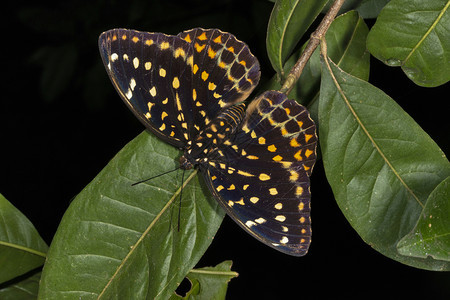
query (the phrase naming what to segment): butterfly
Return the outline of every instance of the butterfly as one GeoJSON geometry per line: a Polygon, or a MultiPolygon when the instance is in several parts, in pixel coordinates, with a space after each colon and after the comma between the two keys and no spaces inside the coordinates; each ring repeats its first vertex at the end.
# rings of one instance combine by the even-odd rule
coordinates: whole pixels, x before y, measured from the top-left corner
{"type": "Polygon", "coordinates": [[[260,95],[248,105],[244,102],[259,82],[260,68],[258,60],[250,51],[248,46],[231,34],[215,29],[196,28],[179,33],[177,36],[123,29],[114,29],[102,33],[99,38],[100,53],[107,72],[120,97],[147,129],[164,141],[183,150],[179,165],[183,169],[198,168],[212,194],[231,218],[247,232],[265,244],[287,254],[301,257],[307,253],[311,238],[310,203],[310,177],[316,158],[316,127],[306,108],[277,91],[267,91],[260,95]]]}

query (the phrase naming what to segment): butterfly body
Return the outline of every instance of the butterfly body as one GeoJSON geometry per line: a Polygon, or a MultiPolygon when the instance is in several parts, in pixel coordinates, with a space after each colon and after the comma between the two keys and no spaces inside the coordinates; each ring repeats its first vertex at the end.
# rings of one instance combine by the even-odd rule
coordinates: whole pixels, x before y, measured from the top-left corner
{"type": "Polygon", "coordinates": [[[281,93],[274,91],[265,92],[247,106],[242,102],[256,86],[260,78],[259,64],[246,45],[230,34],[216,29],[203,29],[197,28],[180,33],[176,36],[121,29],[116,29],[105,32],[99,37],[99,46],[103,61],[114,86],[125,103],[148,129],[166,142],[183,150],[179,165],[183,169],[198,168],[212,194],[233,220],[254,237],[267,245],[287,254],[301,256],[307,253],[311,238],[309,177],[315,161],[317,139],[315,126],[306,109],[281,93]]]}
{"type": "Polygon", "coordinates": [[[225,142],[229,142],[229,138],[233,136],[245,115],[245,104],[242,103],[226,109],[222,112],[206,126],[192,142],[188,142],[183,157],[194,166],[200,164],[204,167],[208,165],[208,161],[222,154],[218,147],[222,145],[225,142]]]}

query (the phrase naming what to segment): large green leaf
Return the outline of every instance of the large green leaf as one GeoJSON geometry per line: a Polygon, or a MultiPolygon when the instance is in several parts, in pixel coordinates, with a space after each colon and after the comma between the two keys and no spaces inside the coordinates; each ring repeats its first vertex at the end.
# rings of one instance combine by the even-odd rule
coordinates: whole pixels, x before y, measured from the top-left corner
{"type": "Polygon", "coordinates": [[[425,258],[429,255],[436,259],[450,261],[450,177],[447,177],[443,182],[439,184],[431,194],[414,230],[402,239],[398,244],[399,253],[406,255],[425,258]]]}
{"type": "Polygon", "coordinates": [[[5,287],[0,287],[0,299],[5,300],[33,300],[37,299],[38,292],[39,286],[39,282],[41,274],[40,272],[37,273],[25,278],[20,278],[20,280],[15,280],[9,284],[5,287]]]}
{"type": "Polygon", "coordinates": [[[270,17],[267,33],[266,45],[269,58],[273,67],[280,77],[280,79],[284,79],[284,63],[291,53],[306,31],[319,14],[322,9],[328,0],[278,0],[275,4],[270,17]]]}
{"type": "MultiPolygon", "coordinates": [[[[415,267],[433,270],[450,270],[450,264],[444,261],[403,256],[397,252],[397,243],[414,228],[426,204],[427,198],[440,182],[450,175],[450,165],[444,154],[434,142],[395,101],[371,84],[345,73],[329,60],[329,63],[323,63],[321,91],[319,109],[319,135],[326,175],[339,206],[347,219],[364,241],[383,254],[393,259],[415,267]]],[[[443,215],[450,216],[450,211],[443,211],[443,215]]]]}
{"type": "MultiPolygon", "coordinates": [[[[331,25],[325,36],[327,43],[328,52],[333,61],[336,61],[338,66],[347,72],[355,76],[364,80],[368,80],[369,76],[370,62],[370,56],[366,49],[366,38],[369,30],[363,19],[359,17],[355,11],[351,11],[336,18],[331,25]]],[[[313,119],[317,121],[318,101],[320,88],[321,72],[319,49],[316,49],[304,69],[298,81],[289,95],[290,98],[295,99],[304,105],[308,105],[308,108],[313,119]]],[[[306,42],[303,47],[292,55],[286,63],[284,69],[286,73],[292,68],[300,56],[306,46],[306,42]]],[[[281,86],[274,76],[266,87],[273,90],[279,90],[281,86]]]]}
{"type": "Polygon", "coordinates": [[[135,186],[130,185],[140,180],[175,168],[179,164],[175,159],[180,155],[179,151],[145,131],[122,149],[88,186],[73,201],[63,218],[51,245],[43,272],[39,299],[167,299],[186,275],[194,266],[209,246],[225,214],[213,198],[205,195],[206,188],[198,178],[197,171],[186,172],[184,179],[185,186],[181,190],[182,171],[173,172],[135,186]],[[182,190],[180,227],[178,231],[178,202],[182,190]]]}
{"type": "Polygon", "coordinates": [[[370,33],[367,42],[368,48],[373,55],[390,66],[400,66],[407,76],[418,85],[429,87],[439,86],[450,80],[450,1],[444,0],[393,0],[384,7],[370,33]]]}
{"type": "Polygon", "coordinates": [[[0,283],[4,282],[26,273],[40,266],[44,263],[45,258],[48,247],[30,221],[18,210],[0,193],[0,279],[0,283]]]}

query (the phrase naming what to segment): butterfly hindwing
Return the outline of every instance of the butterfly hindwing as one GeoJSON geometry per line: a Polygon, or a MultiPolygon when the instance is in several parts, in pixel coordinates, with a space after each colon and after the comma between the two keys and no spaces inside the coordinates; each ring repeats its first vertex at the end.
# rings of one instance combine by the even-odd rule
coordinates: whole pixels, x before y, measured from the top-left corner
{"type": "Polygon", "coordinates": [[[309,176],[315,160],[316,139],[315,126],[305,108],[294,101],[287,99],[285,95],[270,90],[252,102],[241,127],[232,139],[218,147],[218,155],[210,163],[204,173],[210,189],[231,217],[248,232],[266,244],[288,254],[300,256],[306,254],[309,246],[311,233],[310,224],[310,205],[309,176]]]}

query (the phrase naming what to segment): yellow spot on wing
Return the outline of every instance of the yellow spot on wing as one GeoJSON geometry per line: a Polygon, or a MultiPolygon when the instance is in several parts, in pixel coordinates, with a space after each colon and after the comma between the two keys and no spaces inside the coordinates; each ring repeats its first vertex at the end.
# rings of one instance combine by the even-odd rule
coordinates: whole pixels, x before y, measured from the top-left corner
{"type": "Polygon", "coordinates": [[[148,46],[152,45],[154,42],[152,39],[147,39],[149,40],[146,40],[145,44],[148,46]]]}
{"type": "Polygon", "coordinates": [[[275,220],[282,222],[284,222],[286,219],[286,217],[282,215],[277,215],[275,218],[275,220]]]}
{"type": "Polygon", "coordinates": [[[192,95],[194,102],[197,98],[197,94],[195,89],[193,89],[193,93],[192,95]]]}
{"type": "Polygon", "coordinates": [[[205,81],[206,81],[209,75],[206,71],[203,71],[201,75],[201,78],[205,81]]]}
{"type": "Polygon", "coordinates": [[[184,50],[181,48],[177,48],[174,53],[174,57],[177,58],[181,56],[183,58],[185,58],[185,54],[186,55],[184,50]]]}
{"type": "Polygon", "coordinates": [[[136,70],[139,66],[139,58],[135,57],[134,59],[133,57],[133,65],[136,70]]]}
{"type": "Polygon", "coordinates": [[[166,75],[166,70],[162,68],[159,70],[159,74],[161,77],[165,77],[166,75]]]}
{"type": "Polygon", "coordinates": [[[277,189],[275,188],[270,188],[269,191],[270,194],[273,195],[277,195],[278,193],[277,189]]]}
{"type": "Polygon", "coordinates": [[[152,63],[150,62],[146,62],[144,66],[146,70],[150,70],[151,69],[152,63]]]}
{"type": "Polygon", "coordinates": [[[241,205],[245,205],[244,200],[243,202],[243,198],[239,199],[241,200],[234,202],[241,205]]]}
{"type": "Polygon", "coordinates": [[[244,176],[249,177],[255,176],[253,174],[240,170],[238,170],[237,173],[244,176]]]}
{"type": "Polygon", "coordinates": [[[278,149],[274,146],[276,145],[272,145],[268,146],[268,151],[273,152],[274,152],[278,149]]]}
{"type": "Polygon", "coordinates": [[[304,203],[302,202],[300,202],[298,206],[298,208],[301,212],[304,208],[304,203]]]}
{"type": "Polygon", "coordinates": [[[134,36],[132,39],[133,42],[136,43],[140,40],[139,39],[137,36],[134,36]]]}
{"type": "Polygon", "coordinates": [[[196,74],[199,68],[196,63],[195,65],[194,63],[193,70],[193,74],[196,74]]]}
{"type": "Polygon", "coordinates": [[[167,42],[162,42],[160,45],[160,49],[163,50],[170,48],[170,44],[167,42]]]}
{"type": "Polygon", "coordinates": [[[156,96],[156,90],[155,86],[151,88],[150,91],[151,96],[154,97],[156,96]]]}
{"type": "Polygon", "coordinates": [[[262,224],[266,222],[267,220],[261,217],[262,218],[255,219],[255,222],[259,224],[262,224]]]}
{"type": "Polygon", "coordinates": [[[257,197],[251,197],[250,199],[250,203],[251,202],[255,204],[259,201],[259,198],[257,197]]]}
{"type": "Polygon", "coordinates": [[[234,49],[231,45],[231,47],[227,48],[227,50],[233,53],[234,53],[234,49]]]}
{"type": "Polygon", "coordinates": [[[305,152],[305,155],[308,159],[309,157],[309,156],[314,152],[309,149],[308,148],[305,152]]]}
{"type": "Polygon", "coordinates": [[[174,77],[172,84],[173,88],[178,89],[180,85],[180,83],[178,79],[178,77],[174,77]]]}
{"type": "Polygon", "coordinates": [[[258,140],[259,144],[263,145],[264,143],[265,145],[265,141],[266,141],[264,137],[260,137],[258,140]]]}
{"type": "Polygon", "coordinates": [[[213,82],[209,82],[208,87],[208,89],[212,91],[213,90],[217,87],[216,86],[213,82]]]}
{"type": "Polygon", "coordinates": [[[220,34],[219,36],[216,37],[213,41],[216,43],[222,43],[220,34]]]}
{"type": "Polygon", "coordinates": [[[271,177],[268,175],[264,173],[262,173],[259,175],[259,179],[262,181],[265,181],[270,180],[271,177]]]}
{"type": "Polygon", "coordinates": [[[223,62],[221,62],[218,64],[220,68],[226,68],[226,64],[223,62]]]}
{"type": "Polygon", "coordinates": [[[280,161],[284,158],[282,156],[278,155],[272,158],[274,161],[280,161]]]}
{"type": "Polygon", "coordinates": [[[299,176],[299,174],[295,171],[291,170],[290,173],[290,181],[294,182],[298,180],[299,176]]]}
{"type": "Polygon", "coordinates": [[[301,186],[297,186],[296,189],[296,190],[295,192],[296,196],[300,196],[302,195],[304,190],[303,189],[301,186]]]}

